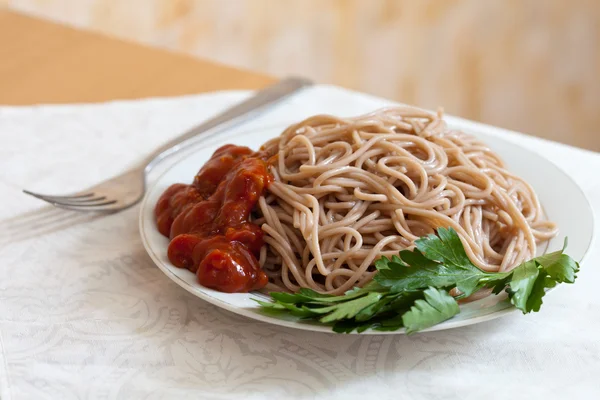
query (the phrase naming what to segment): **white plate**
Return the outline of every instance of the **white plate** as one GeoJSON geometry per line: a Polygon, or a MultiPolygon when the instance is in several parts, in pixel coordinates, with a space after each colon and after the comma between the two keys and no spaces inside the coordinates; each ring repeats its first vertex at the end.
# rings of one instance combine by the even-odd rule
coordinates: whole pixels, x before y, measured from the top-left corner
{"type": "MultiPolygon", "coordinates": [[[[175,182],[189,183],[199,169],[218,147],[228,142],[256,149],[265,141],[278,135],[286,125],[255,130],[241,134],[224,134],[201,143],[202,148],[182,157],[170,168],[162,174],[148,191],[142,203],[139,219],[140,234],[147,252],[159,268],[171,279],[183,288],[200,298],[232,312],[258,320],[287,327],[331,333],[331,328],[311,322],[301,321],[291,316],[277,317],[263,313],[252,299],[257,297],[252,294],[228,294],[205,288],[198,284],[195,275],[187,270],[174,267],[167,258],[168,239],[156,230],[153,213],[154,206],[165,189],[175,182]]],[[[510,170],[530,183],[537,192],[541,203],[550,220],[555,221],[561,230],[559,236],[551,241],[546,251],[553,251],[561,248],[565,235],[569,238],[568,254],[576,260],[582,260],[592,240],[593,232],[593,216],[591,208],[584,194],[574,181],[561,170],[544,157],[518,145],[498,138],[500,129],[447,117],[450,126],[474,134],[484,141],[504,159],[510,170]]],[[[453,318],[428,330],[433,331],[469,325],[493,319],[517,310],[502,296],[491,296],[461,306],[461,312],[453,318]]],[[[393,332],[366,331],[362,334],[403,334],[404,329],[393,332]]]]}

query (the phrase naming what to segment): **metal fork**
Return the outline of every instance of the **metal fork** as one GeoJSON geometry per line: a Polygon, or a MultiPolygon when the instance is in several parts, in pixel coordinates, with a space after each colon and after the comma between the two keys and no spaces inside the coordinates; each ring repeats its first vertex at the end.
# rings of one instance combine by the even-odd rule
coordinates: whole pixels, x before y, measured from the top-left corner
{"type": "Polygon", "coordinates": [[[258,92],[252,97],[234,106],[163,145],[141,162],[138,166],[108,180],[102,182],[94,186],[71,195],[48,195],[22,190],[27,194],[38,198],[58,207],[80,211],[111,212],[119,211],[129,207],[140,201],[145,192],[147,175],[159,162],[185,148],[190,144],[197,135],[210,136],[247,120],[255,116],[260,112],[301,89],[311,85],[311,81],[303,78],[291,77],[283,80],[258,92]]]}

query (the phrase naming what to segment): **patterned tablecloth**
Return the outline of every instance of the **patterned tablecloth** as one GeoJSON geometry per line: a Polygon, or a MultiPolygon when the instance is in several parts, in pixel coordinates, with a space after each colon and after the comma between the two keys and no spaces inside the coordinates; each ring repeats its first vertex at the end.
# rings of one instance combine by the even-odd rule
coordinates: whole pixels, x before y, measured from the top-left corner
{"type": "MultiPolygon", "coordinates": [[[[465,328],[407,336],[368,336],[320,334],[268,325],[226,312],[195,298],[165,277],[146,255],[138,234],[138,206],[114,215],[98,217],[57,210],[19,192],[22,188],[55,193],[74,191],[122,171],[162,143],[215,112],[247,96],[248,92],[226,92],[188,97],[90,105],[0,107],[0,383],[0,399],[137,399],[321,398],[334,399],[373,398],[417,399],[568,398],[600,399],[600,302],[596,289],[600,283],[600,252],[597,239],[582,269],[577,284],[561,288],[545,299],[543,313],[525,316],[517,314],[465,328]]],[[[242,129],[290,122],[315,113],[357,114],[384,105],[386,101],[328,86],[320,86],[307,90],[242,129]]],[[[534,149],[555,162],[580,184],[593,206],[596,216],[600,215],[600,155],[519,134],[507,134],[507,138],[534,149]]]]}

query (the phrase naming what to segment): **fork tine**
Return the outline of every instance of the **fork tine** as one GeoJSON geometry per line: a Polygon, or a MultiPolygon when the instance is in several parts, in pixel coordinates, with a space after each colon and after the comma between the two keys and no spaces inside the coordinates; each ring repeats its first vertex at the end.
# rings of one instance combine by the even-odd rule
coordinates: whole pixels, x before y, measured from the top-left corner
{"type": "Polygon", "coordinates": [[[29,191],[27,190],[23,190],[23,192],[29,195],[39,198],[48,197],[46,198],[51,198],[59,200],[60,199],[69,199],[84,198],[89,197],[94,195],[94,192],[90,192],[83,194],[79,194],[67,196],[46,195],[29,191]]]}
{"type": "Polygon", "coordinates": [[[97,204],[83,204],[79,205],[71,204],[66,204],[52,203],[57,207],[69,210],[78,211],[89,211],[91,212],[96,211],[100,212],[109,211],[115,211],[115,209],[110,207],[112,205],[117,203],[116,199],[111,201],[108,201],[103,203],[97,204]]]}
{"type": "Polygon", "coordinates": [[[39,199],[47,202],[55,206],[77,210],[84,210],[89,207],[93,207],[110,205],[116,203],[116,200],[106,200],[106,196],[103,196],[91,199],[78,197],[60,196],[49,196],[27,191],[23,191],[28,194],[39,199]]]}
{"type": "Polygon", "coordinates": [[[117,202],[116,200],[108,200],[100,202],[91,203],[71,202],[61,201],[59,202],[55,201],[45,200],[54,205],[72,209],[83,210],[87,208],[100,206],[104,206],[113,204],[117,202]]]}
{"type": "Polygon", "coordinates": [[[48,196],[40,194],[34,192],[24,191],[28,194],[34,197],[47,202],[53,205],[64,204],[70,204],[68,205],[74,204],[74,205],[78,204],[80,199],[79,197],[59,196],[48,196]]]}
{"type": "Polygon", "coordinates": [[[102,200],[106,200],[106,196],[101,196],[89,198],[87,196],[86,198],[76,197],[71,198],[64,196],[66,197],[45,196],[37,197],[48,201],[65,202],[71,202],[77,204],[94,203],[102,200]]]}

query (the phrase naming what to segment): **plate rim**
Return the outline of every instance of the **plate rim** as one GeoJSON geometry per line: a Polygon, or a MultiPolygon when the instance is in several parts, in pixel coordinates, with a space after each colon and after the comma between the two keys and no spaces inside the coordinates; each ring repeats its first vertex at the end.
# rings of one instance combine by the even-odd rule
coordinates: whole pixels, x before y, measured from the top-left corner
{"type": "MultiPolygon", "coordinates": [[[[164,264],[154,250],[145,234],[146,225],[144,215],[149,207],[154,207],[148,204],[150,195],[165,176],[181,162],[191,157],[203,147],[217,144],[222,138],[222,134],[228,131],[224,130],[194,142],[191,146],[173,157],[169,166],[160,172],[147,187],[138,212],[138,229],[144,248],[156,266],[170,279],[189,293],[211,304],[238,315],[258,321],[276,326],[323,333],[336,334],[329,325],[322,325],[315,323],[308,323],[297,320],[287,320],[274,317],[258,312],[259,308],[251,309],[235,306],[211,295],[190,284],[171,271],[170,267],[164,264]]],[[[457,320],[450,319],[419,332],[431,332],[457,328],[472,325],[491,320],[520,311],[504,299],[505,307],[492,312],[467,319],[457,320]]],[[[494,140],[501,141],[510,145],[520,147],[532,153],[532,149],[498,136],[494,131],[516,133],[516,132],[481,123],[447,115],[445,118],[449,126],[456,125],[466,125],[460,130],[481,132],[483,135],[494,136],[494,140]]],[[[557,172],[564,175],[577,189],[585,201],[587,211],[592,215],[591,226],[591,233],[585,250],[578,263],[582,264],[589,254],[595,239],[595,214],[589,198],[577,182],[568,175],[565,171],[544,155],[535,153],[553,166],[557,172]]],[[[247,129],[231,129],[232,133],[228,137],[233,138],[260,130],[273,129],[284,129],[292,123],[282,122],[261,126],[253,126],[247,129]]],[[[358,335],[406,335],[405,328],[394,331],[377,331],[370,329],[360,333],[354,331],[349,334],[358,335]]]]}

